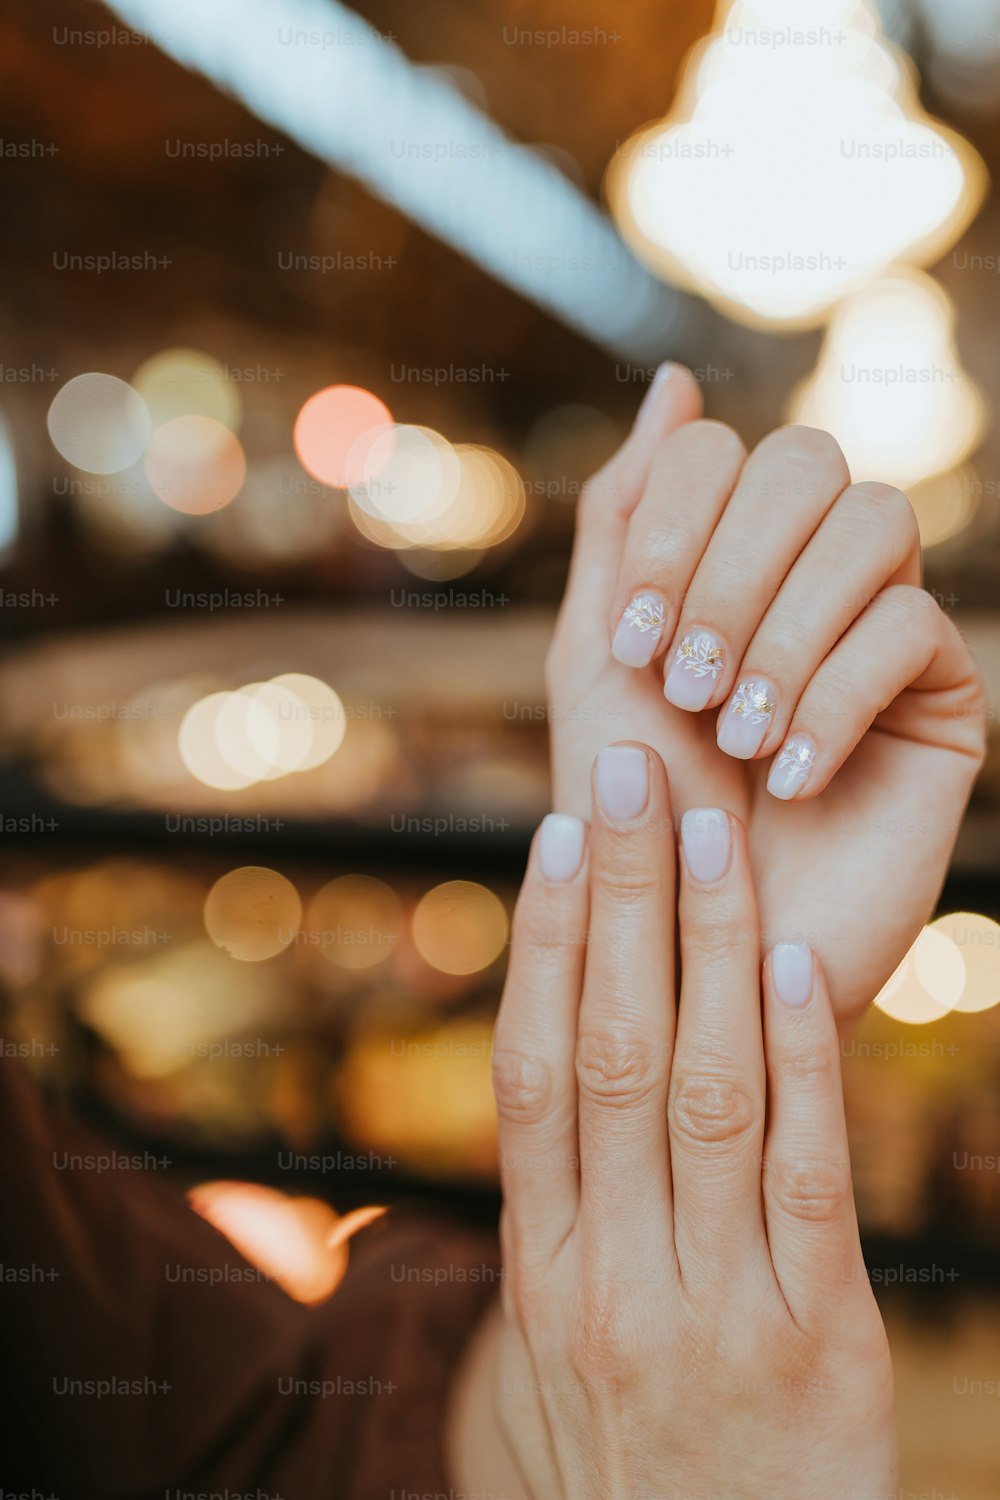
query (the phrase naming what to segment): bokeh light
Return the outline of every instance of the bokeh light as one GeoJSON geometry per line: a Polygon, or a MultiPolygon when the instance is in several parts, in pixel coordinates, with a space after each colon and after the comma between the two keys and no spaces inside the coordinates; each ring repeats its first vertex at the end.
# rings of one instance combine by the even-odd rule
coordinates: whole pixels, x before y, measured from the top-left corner
{"type": "Polygon", "coordinates": [[[886,1014],[897,1020],[914,1025],[924,1025],[941,1019],[955,1008],[965,985],[966,969],[961,951],[947,934],[933,927],[925,927],[875,999],[875,1005],[886,1014]]]}
{"type": "Polygon", "coordinates": [[[300,927],[302,907],[298,892],[289,880],[272,869],[259,866],[244,866],[229,872],[216,881],[206,898],[204,912],[205,929],[214,943],[235,958],[245,962],[258,962],[275,956],[294,942],[300,927]]]}
{"type": "Polygon", "coordinates": [[[145,402],[155,427],[181,416],[197,415],[210,418],[233,431],[238,431],[242,415],[242,401],[239,390],[220,361],[196,349],[178,347],[163,350],[142,363],[132,377],[132,385],[145,402]]]}
{"type": "Polygon", "coordinates": [[[393,419],[388,407],[371,392],[355,386],[335,385],[321,390],[308,399],[299,412],[294,429],[294,446],[299,459],[305,469],[323,484],[341,488],[375,477],[369,457],[374,444],[379,443],[383,460],[391,456],[393,419]]]}
{"type": "Polygon", "coordinates": [[[304,927],[308,942],[316,947],[327,961],[341,969],[356,970],[375,967],[391,957],[399,938],[402,921],[402,905],[396,893],[383,881],[365,875],[347,875],[330,881],[317,891],[309,903],[304,927]]]}
{"type": "Polygon", "coordinates": [[[145,467],[150,486],[162,501],[173,509],[191,515],[204,515],[228,505],[240,491],[246,476],[246,461],[240,441],[226,426],[209,416],[181,415],[155,429],[146,452],[145,467]]]}
{"type": "Polygon", "coordinates": [[[234,791],[246,788],[257,778],[253,775],[238,771],[219,747],[217,728],[219,716],[231,696],[229,692],[215,692],[197,701],[185,713],[178,732],[178,746],[183,763],[192,776],[204,785],[221,791],[234,791]]]}
{"type": "Polygon", "coordinates": [[[988,1010],[1000,1003],[1000,924],[982,914],[961,911],[942,916],[931,924],[931,930],[944,935],[952,942],[962,958],[964,966],[964,983],[954,1008],[960,1012],[971,1013],[988,1010]]]}
{"type": "Polygon", "coordinates": [[[418,951],[426,963],[446,973],[459,975],[477,972],[489,966],[504,949],[508,932],[507,913],[501,900],[483,885],[457,879],[435,887],[421,898],[412,916],[413,938],[418,951]]]}
{"type": "Polygon", "coordinates": [[[112,474],[128,468],[139,460],[146,450],[152,430],[150,415],[141,397],[128,383],[110,374],[91,372],[74,377],[59,390],[48,408],[47,425],[52,442],[63,458],[80,470],[95,474],[112,474]]]}

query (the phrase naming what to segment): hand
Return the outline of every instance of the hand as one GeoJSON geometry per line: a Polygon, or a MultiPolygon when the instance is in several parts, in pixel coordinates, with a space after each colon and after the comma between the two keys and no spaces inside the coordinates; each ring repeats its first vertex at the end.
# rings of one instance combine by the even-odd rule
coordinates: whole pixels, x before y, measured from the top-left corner
{"type": "Polygon", "coordinates": [[[855,1020],[892,972],[934,908],[968,796],[984,752],[985,701],[978,673],[959,631],[920,585],[920,558],[916,521],[904,495],[882,484],[851,485],[843,454],[828,433],[794,425],[774,432],[748,457],[733,430],[701,419],[699,390],[687,371],[669,365],[649,394],[629,440],[583,493],[570,578],[547,664],[552,731],[555,808],[589,817],[589,768],[599,747],[626,732],[656,747],[668,766],[675,806],[723,805],[746,823],[766,947],[785,938],[809,941],[822,959],[839,1023],[855,1020]],[[619,623],[636,597],[646,630],[619,623]],[[751,685],[740,715],[726,709],[743,682],[751,685]]]}
{"type": "Polygon", "coordinates": [[[862,1258],[852,1197],[836,1030],[820,966],[805,947],[779,946],[765,964],[762,1007],[757,923],[744,830],[734,817],[717,809],[688,810],[682,822],[679,923],[682,983],[675,1017],[674,941],[675,859],[665,772],[657,754],[639,745],[602,751],[595,774],[594,817],[589,839],[577,819],[552,815],[537,835],[516,912],[510,965],[493,1048],[503,1186],[504,1317],[499,1356],[499,1417],[534,1500],[737,1500],[753,1497],[871,1500],[897,1491],[892,1366],[862,1258]]]}

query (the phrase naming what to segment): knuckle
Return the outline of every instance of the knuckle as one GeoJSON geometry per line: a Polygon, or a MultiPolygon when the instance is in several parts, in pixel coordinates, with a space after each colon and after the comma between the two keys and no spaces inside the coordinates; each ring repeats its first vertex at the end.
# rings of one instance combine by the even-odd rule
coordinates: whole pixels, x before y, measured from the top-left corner
{"type": "Polygon", "coordinates": [[[778,1072],[785,1079],[812,1095],[827,1089],[840,1079],[840,1069],[838,1055],[828,1050],[789,1049],[779,1052],[775,1059],[778,1072]]]}
{"type": "Polygon", "coordinates": [[[902,535],[905,539],[907,549],[919,543],[919,528],[916,516],[908,497],[896,487],[877,481],[862,481],[845,492],[844,503],[853,524],[862,523],[867,526],[877,525],[902,535]]]}
{"type": "Polygon", "coordinates": [[[823,470],[847,482],[849,474],[845,458],[839,443],[828,431],[802,424],[790,424],[777,429],[762,440],[756,451],[780,460],[782,464],[798,469],[823,470]]]}
{"type": "Polygon", "coordinates": [[[622,1030],[606,1030],[598,1032],[582,1032],[578,1038],[576,1050],[576,1076],[581,1093],[600,1105],[622,1109],[633,1107],[649,1096],[658,1086],[660,1076],[651,1046],[644,1038],[622,1030]]]}
{"type": "Polygon", "coordinates": [[[605,1284],[602,1288],[588,1287],[584,1291],[580,1313],[570,1337],[569,1358],[572,1369],[584,1385],[599,1382],[623,1383],[636,1372],[636,1356],[621,1298],[613,1286],[605,1284]]]}
{"type": "Polygon", "coordinates": [[[611,859],[606,859],[594,865],[591,871],[592,902],[605,898],[609,904],[630,905],[644,902],[653,897],[658,897],[662,888],[662,881],[659,872],[651,867],[649,862],[637,857],[629,858],[623,850],[611,859]]]}
{"type": "Polygon", "coordinates": [[[761,1117],[760,1107],[745,1088],[732,1080],[716,1076],[691,1075],[678,1078],[672,1089],[669,1103],[668,1116],[672,1133],[699,1146],[710,1145],[730,1146],[742,1143],[752,1135],[761,1117]]]}
{"type": "Polygon", "coordinates": [[[632,574],[641,578],[660,579],[669,574],[688,557],[692,544],[691,536],[682,529],[660,522],[644,532],[639,543],[635,558],[630,560],[632,574]]]}
{"type": "Polygon", "coordinates": [[[764,1176],[765,1190],[769,1203],[792,1219],[819,1224],[831,1222],[840,1216],[851,1202],[852,1194],[849,1166],[846,1162],[816,1157],[781,1157],[768,1159],[765,1164],[764,1176]]]}
{"type": "Polygon", "coordinates": [[[914,627],[920,625],[932,631],[938,630],[938,618],[941,612],[933,596],[920,587],[904,584],[892,584],[880,591],[873,606],[886,623],[894,627],[914,627]]]}
{"type": "Polygon", "coordinates": [[[546,1059],[522,1047],[509,1044],[504,1037],[498,1036],[492,1052],[492,1082],[499,1116],[503,1120],[520,1124],[537,1125],[549,1116],[556,1094],[554,1068],[546,1059]]]}

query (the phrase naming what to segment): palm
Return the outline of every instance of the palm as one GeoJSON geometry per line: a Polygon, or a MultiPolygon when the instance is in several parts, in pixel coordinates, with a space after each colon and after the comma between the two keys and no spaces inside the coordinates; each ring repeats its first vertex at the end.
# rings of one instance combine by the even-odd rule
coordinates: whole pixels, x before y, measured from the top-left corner
{"type": "Polygon", "coordinates": [[[588,816],[590,767],[599,748],[613,740],[629,737],[649,744],[661,754],[670,778],[675,819],[690,806],[722,805],[747,825],[756,880],[764,947],[781,940],[809,942],[823,962],[842,1027],[861,1013],[904,954],[934,905],[975,769],[976,725],[956,709],[956,695],[904,692],[878,720],[823,794],[809,802],[781,803],[764,790],[769,761],[742,763],[720,752],[715,741],[716,713],[682,713],[664,700],[659,671],[632,672],[607,659],[597,670],[553,686],[553,761],[556,807],[588,816]]]}

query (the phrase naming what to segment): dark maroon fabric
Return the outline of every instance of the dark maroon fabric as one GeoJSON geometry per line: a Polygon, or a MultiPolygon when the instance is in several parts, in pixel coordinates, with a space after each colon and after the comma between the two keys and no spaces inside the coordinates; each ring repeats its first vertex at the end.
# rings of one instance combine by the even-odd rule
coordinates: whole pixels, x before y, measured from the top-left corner
{"type": "Polygon", "coordinates": [[[203,1492],[266,1500],[398,1500],[402,1491],[440,1493],[449,1490],[443,1455],[443,1413],[451,1372],[473,1325],[496,1288],[497,1249],[494,1237],[394,1211],[352,1240],[350,1271],[332,1299],[320,1308],[304,1309],[263,1279],[153,1171],[60,1169],[66,1154],[95,1154],[113,1149],[50,1106],[14,1063],[0,1061],[0,1317],[4,1349],[0,1370],[0,1406],[6,1431],[0,1454],[0,1489],[71,1500],[176,1500],[203,1492]],[[178,1280],[180,1267],[193,1268],[200,1280],[178,1280]],[[98,1395],[96,1382],[115,1382],[115,1393],[98,1395]]]}

